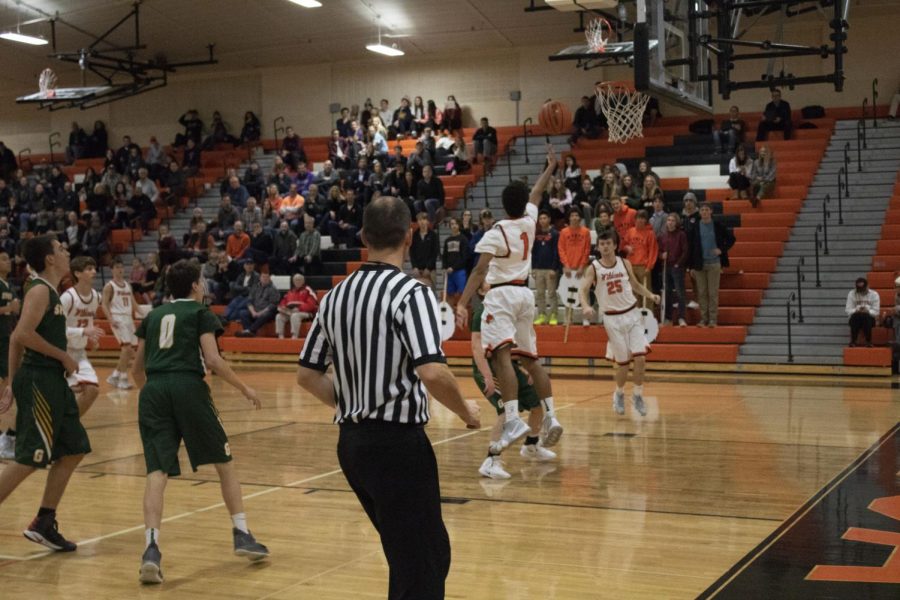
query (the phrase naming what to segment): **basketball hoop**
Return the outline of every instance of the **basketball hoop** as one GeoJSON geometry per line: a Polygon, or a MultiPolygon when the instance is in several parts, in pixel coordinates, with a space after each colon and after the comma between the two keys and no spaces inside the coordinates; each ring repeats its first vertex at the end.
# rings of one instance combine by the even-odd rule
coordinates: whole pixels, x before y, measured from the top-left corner
{"type": "Polygon", "coordinates": [[[602,111],[608,123],[610,142],[624,143],[635,137],[643,137],[642,130],[642,119],[649,99],[648,95],[634,89],[633,83],[626,81],[611,81],[598,84],[596,88],[602,111]]]}
{"type": "Polygon", "coordinates": [[[44,97],[49,98],[55,97],[57,85],[58,85],[58,78],[54,71],[49,68],[45,68],[41,73],[39,77],[39,88],[40,92],[44,97]]]}
{"type": "Polygon", "coordinates": [[[592,52],[599,53],[604,53],[609,39],[609,34],[613,29],[606,19],[598,17],[589,22],[585,30],[585,34],[588,45],[592,52]]]}

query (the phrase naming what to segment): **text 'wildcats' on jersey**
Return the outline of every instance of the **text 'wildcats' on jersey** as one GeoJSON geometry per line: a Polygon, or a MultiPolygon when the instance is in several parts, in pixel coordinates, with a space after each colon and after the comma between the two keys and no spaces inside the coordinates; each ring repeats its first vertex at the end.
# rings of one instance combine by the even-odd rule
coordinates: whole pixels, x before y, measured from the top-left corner
{"type": "Polygon", "coordinates": [[[615,263],[612,267],[605,267],[598,258],[591,263],[595,276],[595,288],[599,306],[601,310],[607,313],[619,313],[632,309],[637,303],[631,285],[628,271],[622,258],[616,256],[615,263]]]}
{"type": "Polygon", "coordinates": [[[200,341],[202,335],[208,333],[219,335],[223,330],[220,320],[207,306],[190,299],[179,299],[154,309],[142,320],[137,332],[137,337],[144,340],[145,370],[148,377],[166,373],[195,373],[201,378],[205,376],[205,366],[203,362],[200,341]]]}

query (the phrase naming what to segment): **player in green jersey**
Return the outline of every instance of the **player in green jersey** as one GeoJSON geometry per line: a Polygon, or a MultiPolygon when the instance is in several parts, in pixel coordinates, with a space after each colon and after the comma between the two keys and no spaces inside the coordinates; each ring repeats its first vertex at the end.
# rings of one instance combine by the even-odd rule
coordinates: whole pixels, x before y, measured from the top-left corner
{"type": "Polygon", "coordinates": [[[0,504],[4,501],[19,484],[37,469],[51,464],[39,512],[24,534],[30,540],[44,545],[56,551],[73,552],[77,547],[57,531],[56,510],[72,473],[78,464],[91,449],[87,435],[80,421],[78,407],[73,393],[66,380],[67,375],[76,371],[79,364],[66,353],[66,319],[57,289],[61,279],[69,270],[69,252],[52,236],[39,236],[26,241],[23,246],[23,255],[35,276],[26,292],[20,319],[11,339],[9,369],[14,400],[18,405],[15,463],[6,466],[0,475],[0,504]]]}
{"type": "MultiPolygon", "coordinates": [[[[19,313],[21,306],[8,281],[8,277],[12,266],[11,258],[7,252],[0,250],[0,399],[0,413],[6,410],[11,402],[11,393],[6,394],[8,387],[8,352],[11,332],[14,326],[15,316],[19,313]]],[[[13,460],[15,456],[15,408],[4,415],[0,414],[0,458],[4,460],[13,460]]]]}
{"type": "MultiPolygon", "coordinates": [[[[495,376],[487,359],[481,341],[481,325],[483,305],[479,305],[473,314],[471,329],[471,347],[473,358],[473,377],[483,394],[497,411],[498,417],[492,430],[487,456],[479,469],[480,475],[493,479],[509,479],[510,475],[503,466],[500,456],[505,448],[501,442],[501,436],[504,420],[505,408],[495,376]]],[[[536,390],[524,368],[514,360],[514,365],[518,388],[519,411],[529,411],[528,423],[533,433],[540,430],[544,415],[543,407],[536,390]]],[[[544,447],[543,440],[535,435],[528,435],[520,452],[523,458],[544,462],[553,460],[557,457],[554,452],[544,447]]],[[[489,288],[488,283],[483,283],[477,292],[482,298],[489,288]]]]}
{"type": "Polygon", "coordinates": [[[204,377],[208,368],[238,390],[257,409],[261,406],[256,392],[241,381],[218,352],[216,337],[223,331],[219,319],[203,302],[206,291],[199,263],[180,259],[166,273],[166,283],[175,301],[155,308],[141,323],[136,334],[139,340],[133,368],[134,381],[141,387],[138,410],[140,431],[148,473],[143,504],[146,529],[146,544],[141,563],[140,581],[144,583],[162,583],[161,556],[158,545],[164,493],[168,477],[181,475],[177,453],[183,438],[192,468],[196,471],[200,465],[213,464],[220,478],[223,499],[232,519],[234,554],[256,561],[269,555],[267,548],[255,540],[247,527],[240,485],[235,471],[228,440],[204,377]]]}

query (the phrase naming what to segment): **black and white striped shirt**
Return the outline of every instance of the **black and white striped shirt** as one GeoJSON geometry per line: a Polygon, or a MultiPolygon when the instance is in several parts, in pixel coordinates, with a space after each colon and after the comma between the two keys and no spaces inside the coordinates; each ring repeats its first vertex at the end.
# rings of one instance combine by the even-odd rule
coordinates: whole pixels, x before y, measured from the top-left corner
{"type": "Polygon", "coordinates": [[[335,423],[358,422],[369,419],[408,424],[425,424],[429,419],[428,394],[415,371],[416,367],[432,362],[445,362],[441,341],[438,306],[434,295],[430,289],[393,266],[382,263],[367,263],[324,296],[300,355],[299,365],[324,372],[333,363],[336,401],[335,423]]]}

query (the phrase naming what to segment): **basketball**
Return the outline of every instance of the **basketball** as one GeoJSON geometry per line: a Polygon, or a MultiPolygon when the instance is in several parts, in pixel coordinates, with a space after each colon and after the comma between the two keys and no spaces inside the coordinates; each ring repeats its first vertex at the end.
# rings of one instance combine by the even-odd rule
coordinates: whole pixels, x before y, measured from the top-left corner
{"type": "Polygon", "coordinates": [[[570,129],[572,121],[572,114],[569,108],[560,101],[551,100],[544,103],[539,114],[539,124],[550,134],[561,134],[566,132],[570,129]]]}

